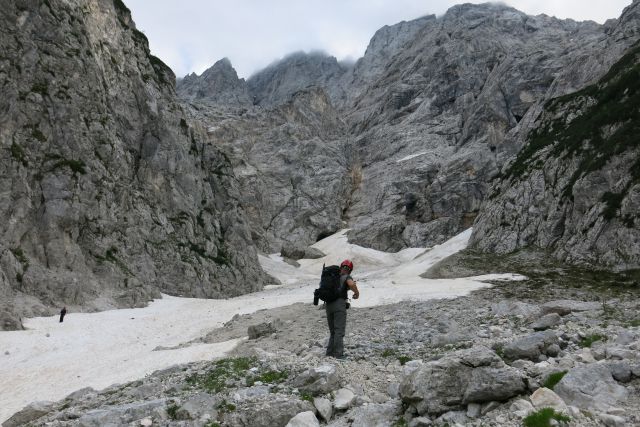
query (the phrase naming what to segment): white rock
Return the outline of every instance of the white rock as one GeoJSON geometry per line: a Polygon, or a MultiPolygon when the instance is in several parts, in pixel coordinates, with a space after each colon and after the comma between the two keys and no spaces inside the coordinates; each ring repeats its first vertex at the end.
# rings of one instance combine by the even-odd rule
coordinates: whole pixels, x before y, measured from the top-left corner
{"type": "Polygon", "coordinates": [[[332,405],[330,401],[325,398],[317,397],[313,399],[313,403],[321,417],[328,422],[331,418],[333,411],[332,405]]]}
{"type": "Polygon", "coordinates": [[[583,363],[595,363],[596,360],[592,354],[590,348],[584,348],[576,354],[576,360],[583,363]]]}
{"type": "Polygon", "coordinates": [[[153,425],[152,419],[149,417],[147,417],[140,420],[140,426],[145,427],[149,427],[153,425]]]}
{"type": "Polygon", "coordinates": [[[348,389],[342,388],[337,391],[335,395],[334,402],[334,407],[339,410],[344,410],[349,408],[352,404],[355,399],[355,395],[352,391],[348,389]]]}
{"type": "Polygon", "coordinates": [[[293,417],[287,424],[286,427],[319,427],[320,424],[312,411],[305,411],[307,412],[302,412],[293,417]]]}
{"type": "Polygon", "coordinates": [[[476,418],[480,416],[482,407],[480,404],[476,403],[469,403],[467,407],[467,411],[466,413],[467,417],[472,418],[476,418]]]}
{"type": "Polygon", "coordinates": [[[528,401],[523,399],[518,399],[512,403],[510,407],[510,411],[514,413],[517,417],[523,418],[529,415],[535,409],[532,404],[528,401]]]}
{"type": "Polygon", "coordinates": [[[603,423],[608,427],[624,427],[626,426],[626,422],[625,418],[618,416],[609,414],[599,413],[598,416],[603,423]]]}
{"type": "Polygon", "coordinates": [[[530,399],[534,407],[539,409],[549,407],[559,412],[568,413],[568,408],[564,401],[553,391],[547,388],[543,387],[535,391],[530,397],[530,399]]]}

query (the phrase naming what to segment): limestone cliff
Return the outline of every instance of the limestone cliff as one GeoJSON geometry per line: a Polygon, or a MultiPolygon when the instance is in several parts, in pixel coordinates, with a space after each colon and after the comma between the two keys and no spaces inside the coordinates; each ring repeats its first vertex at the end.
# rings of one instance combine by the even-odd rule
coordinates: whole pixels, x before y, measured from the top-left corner
{"type": "Polygon", "coordinates": [[[549,101],[515,160],[505,170],[495,185],[476,222],[472,239],[473,245],[485,251],[503,253],[530,246],[548,249],[558,258],[574,263],[605,266],[617,269],[640,269],[640,145],[638,137],[640,130],[640,45],[636,45],[595,84],[574,93],[549,101]]]}
{"type": "Polygon", "coordinates": [[[5,3],[0,11],[0,173],[0,329],[21,327],[17,316],[50,313],[65,304],[79,310],[142,305],[162,292],[187,296],[218,297],[258,290],[267,279],[259,266],[243,210],[238,201],[238,187],[227,158],[204,140],[205,130],[191,123],[175,99],[174,74],[162,61],[150,55],[146,36],[137,30],[125,5],[119,0],[18,0],[5,3]]]}

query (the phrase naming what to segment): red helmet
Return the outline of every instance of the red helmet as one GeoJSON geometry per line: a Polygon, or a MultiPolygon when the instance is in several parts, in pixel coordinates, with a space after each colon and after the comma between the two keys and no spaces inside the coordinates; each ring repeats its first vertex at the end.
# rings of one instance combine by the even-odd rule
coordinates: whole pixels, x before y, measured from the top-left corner
{"type": "Polygon", "coordinates": [[[341,268],[345,267],[349,269],[351,272],[353,269],[353,263],[349,260],[347,259],[343,261],[340,266],[341,268]]]}

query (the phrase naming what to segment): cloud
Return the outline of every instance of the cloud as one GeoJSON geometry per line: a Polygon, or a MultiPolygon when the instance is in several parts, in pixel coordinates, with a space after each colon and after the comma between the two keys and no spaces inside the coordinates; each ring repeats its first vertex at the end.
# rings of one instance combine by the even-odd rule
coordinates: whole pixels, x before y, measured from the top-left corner
{"type": "MultiPolygon", "coordinates": [[[[440,15],[453,5],[463,1],[441,0],[393,0],[218,0],[125,0],[139,29],[149,37],[152,52],[168,64],[179,77],[192,72],[201,73],[219,59],[227,56],[241,77],[247,77],[275,60],[295,51],[323,50],[341,59],[361,57],[371,37],[380,27],[430,14],[440,15]]],[[[544,13],[562,18],[570,17],[576,20],[592,19],[602,23],[609,18],[618,17],[630,0],[510,0],[505,3],[530,14],[544,13]]],[[[483,1],[470,1],[477,4],[483,1]]]]}

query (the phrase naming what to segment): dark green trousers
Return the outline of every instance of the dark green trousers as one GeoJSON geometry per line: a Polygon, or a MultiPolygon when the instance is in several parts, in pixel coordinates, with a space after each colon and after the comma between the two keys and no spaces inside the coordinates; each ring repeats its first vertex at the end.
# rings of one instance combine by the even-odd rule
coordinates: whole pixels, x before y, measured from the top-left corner
{"type": "Polygon", "coordinates": [[[347,315],[346,310],[346,300],[342,299],[337,300],[326,304],[325,307],[330,334],[330,337],[326,352],[326,355],[336,357],[343,356],[344,352],[344,346],[343,342],[346,328],[346,319],[347,315]]]}

